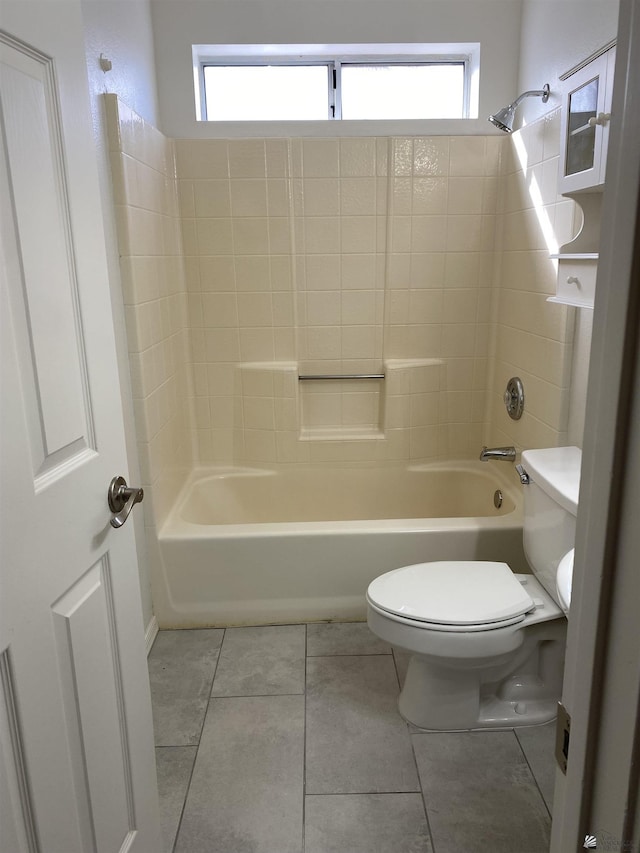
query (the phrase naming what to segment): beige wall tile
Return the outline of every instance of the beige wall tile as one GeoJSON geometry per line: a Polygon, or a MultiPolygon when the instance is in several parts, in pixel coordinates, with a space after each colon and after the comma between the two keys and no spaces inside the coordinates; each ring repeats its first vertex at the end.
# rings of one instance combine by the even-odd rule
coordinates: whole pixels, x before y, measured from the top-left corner
{"type": "Polygon", "coordinates": [[[344,254],[357,253],[374,253],[376,249],[376,218],[372,216],[343,216],[341,222],[341,249],[344,254]]]}
{"type": "Polygon", "coordinates": [[[334,139],[303,139],[302,144],[302,150],[304,174],[305,178],[317,177],[321,178],[340,177],[340,169],[339,141],[334,139]]]}
{"type": "MultiPolygon", "coordinates": [[[[353,178],[343,178],[340,182],[340,213],[347,216],[356,215],[375,215],[379,212],[377,201],[377,180],[372,177],[357,177],[353,178]]],[[[385,208],[382,213],[387,213],[385,208]]]]}
{"type": "Polygon", "coordinates": [[[340,212],[340,182],[338,178],[309,178],[304,180],[303,184],[302,209],[305,216],[337,216],[340,212]]]}
{"type": "Polygon", "coordinates": [[[265,255],[269,253],[269,241],[268,218],[236,218],[232,219],[233,249],[234,253],[242,255],[252,254],[265,255]]]}
{"type": "Polygon", "coordinates": [[[343,255],[340,260],[340,267],[341,273],[335,280],[341,282],[342,290],[368,290],[376,288],[377,284],[376,265],[377,265],[376,256],[371,253],[366,254],[355,253],[348,255],[343,255]]]}
{"type": "Polygon", "coordinates": [[[242,328],[263,326],[271,328],[273,327],[272,297],[270,292],[260,293],[237,293],[238,318],[239,324],[242,328]]]}
{"type": "Polygon", "coordinates": [[[340,174],[344,177],[364,177],[376,175],[376,138],[341,138],[340,143],[340,174]]]}
{"type": "Polygon", "coordinates": [[[338,326],[341,321],[341,308],[340,293],[337,291],[309,291],[306,295],[306,321],[309,326],[338,326]]]}
{"type": "Polygon", "coordinates": [[[248,328],[246,329],[240,328],[240,352],[235,360],[252,361],[271,361],[275,358],[274,331],[272,328],[248,328]]]}
{"type": "Polygon", "coordinates": [[[319,254],[326,255],[340,252],[340,222],[338,218],[318,217],[315,218],[309,217],[304,221],[305,249],[308,254],[319,254]]]}
{"type": "Polygon", "coordinates": [[[195,219],[195,226],[198,255],[231,255],[234,251],[234,241],[232,231],[231,220],[227,218],[195,219]]]}
{"type": "Polygon", "coordinates": [[[238,323],[238,310],[235,293],[204,293],[202,299],[203,325],[208,328],[219,327],[237,327],[238,323]]]}
{"type": "Polygon", "coordinates": [[[307,290],[334,290],[339,289],[341,278],[341,258],[339,254],[318,254],[316,255],[309,255],[306,259],[306,272],[305,285],[307,290]]]}
{"type": "Polygon", "coordinates": [[[475,176],[485,176],[485,137],[468,136],[450,137],[450,173],[452,177],[475,176]]]}
{"type": "Polygon", "coordinates": [[[290,222],[287,217],[269,217],[268,225],[269,251],[271,255],[282,255],[289,254],[291,250],[291,233],[290,222]]]}
{"type": "Polygon", "coordinates": [[[198,178],[227,178],[229,174],[229,165],[227,153],[227,144],[225,140],[176,140],[175,144],[177,173],[181,179],[198,178]]]}
{"type": "Polygon", "coordinates": [[[413,216],[411,220],[411,235],[410,248],[412,252],[427,253],[440,251],[445,245],[445,236],[447,233],[447,217],[443,216],[413,216]]]}
{"type": "Polygon", "coordinates": [[[451,179],[440,177],[415,177],[412,181],[412,205],[411,212],[415,215],[424,215],[443,214],[447,213],[448,201],[451,191],[451,179]]]}
{"type": "MultiPolygon", "coordinates": [[[[193,201],[194,215],[200,218],[221,217],[231,216],[230,189],[228,180],[215,180],[207,181],[201,180],[191,182],[193,201]]],[[[185,200],[182,201],[182,216],[192,215],[186,211],[190,208],[190,200],[187,196],[185,209],[185,200]]]]}
{"type": "Polygon", "coordinates": [[[231,178],[266,178],[266,154],[265,141],[258,139],[246,139],[244,140],[234,140],[229,146],[229,174],[231,178]]]}
{"type": "Polygon", "coordinates": [[[450,170],[449,164],[450,154],[450,140],[446,137],[433,137],[429,138],[415,138],[413,148],[413,174],[418,176],[427,175],[448,175],[450,170]]]}

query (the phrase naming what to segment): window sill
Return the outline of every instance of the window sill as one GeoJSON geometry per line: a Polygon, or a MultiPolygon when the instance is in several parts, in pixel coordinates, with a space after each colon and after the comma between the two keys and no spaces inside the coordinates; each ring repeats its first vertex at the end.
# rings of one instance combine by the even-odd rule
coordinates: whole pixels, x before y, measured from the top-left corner
{"type": "Polygon", "coordinates": [[[195,121],[178,136],[185,138],[274,138],[303,137],[326,138],[349,137],[402,136],[443,136],[486,135],[505,136],[484,118],[463,119],[395,120],[351,121],[301,121],[227,122],[195,121]]]}

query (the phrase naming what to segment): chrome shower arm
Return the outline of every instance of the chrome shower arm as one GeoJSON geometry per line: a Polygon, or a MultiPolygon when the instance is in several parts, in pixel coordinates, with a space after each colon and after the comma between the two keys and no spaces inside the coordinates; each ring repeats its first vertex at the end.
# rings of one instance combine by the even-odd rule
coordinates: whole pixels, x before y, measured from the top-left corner
{"type": "Polygon", "coordinates": [[[543,103],[547,102],[550,96],[550,89],[549,84],[545,84],[542,90],[530,90],[519,95],[513,103],[508,107],[514,109],[520,104],[522,100],[528,97],[541,97],[543,103]]]}

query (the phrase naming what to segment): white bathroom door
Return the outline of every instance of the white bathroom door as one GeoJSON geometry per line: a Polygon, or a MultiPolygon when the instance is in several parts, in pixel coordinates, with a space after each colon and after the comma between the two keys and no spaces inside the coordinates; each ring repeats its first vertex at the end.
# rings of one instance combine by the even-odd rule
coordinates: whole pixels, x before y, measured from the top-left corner
{"type": "Polygon", "coordinates": [[[161,851],[150,702],[132,522],[117,530],[111,527],[106,493],[112,476],[126,473],[124,434],[94,142],[92,134],[79,2],[20,2],[2,2],[0,41],[0,401],[0,850],[4,853],[157,853],[161,851]]]}

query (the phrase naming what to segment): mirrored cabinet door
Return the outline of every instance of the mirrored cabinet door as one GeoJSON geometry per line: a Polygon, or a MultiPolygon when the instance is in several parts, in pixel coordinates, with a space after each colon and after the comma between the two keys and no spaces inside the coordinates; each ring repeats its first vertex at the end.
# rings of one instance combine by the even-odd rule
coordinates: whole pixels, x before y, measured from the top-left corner
{"type": "Polygon", "coordinates": [[[611,49],[566,79],[561,125],[562,140],[559,185],[560,193],[566,193],[601,188],[604,182],[604,176],[609,128],[613,74],[614,49],[611,49]]]}
{"type": "Polygon", "coordinates": [[[568,113],[568,125],[566,143],[566,156],[565,175],[573,175],[593,168],[595,160],[596,138],[596,124],[589,119],[596,119],[598,111],[598,94],[600,86],[600,78],[596,77],[578,88],[569,95],[567,107],[568,113]]]}

